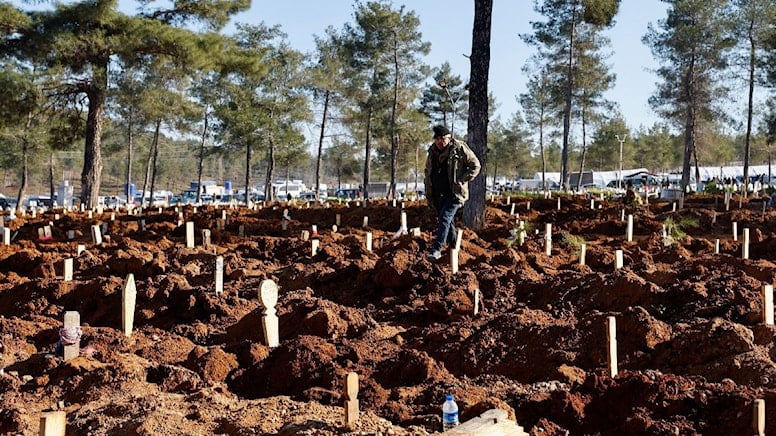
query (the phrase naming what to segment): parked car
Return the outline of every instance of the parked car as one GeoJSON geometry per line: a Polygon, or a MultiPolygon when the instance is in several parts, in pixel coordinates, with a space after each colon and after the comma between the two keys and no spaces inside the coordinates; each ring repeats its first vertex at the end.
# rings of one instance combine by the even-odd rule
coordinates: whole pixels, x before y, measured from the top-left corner
{"type": "Polygon", "coordinates": [[[335,192],[335,198],[350,199],[356,199],[361,197],[361,193],[359,189],[340,189],[335,192]]]}

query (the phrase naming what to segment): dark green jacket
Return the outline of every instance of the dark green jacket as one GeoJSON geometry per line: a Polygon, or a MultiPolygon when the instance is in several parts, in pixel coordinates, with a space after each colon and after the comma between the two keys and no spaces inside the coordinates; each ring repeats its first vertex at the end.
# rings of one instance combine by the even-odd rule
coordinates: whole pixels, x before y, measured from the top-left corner
{"type": "MultiPolygon", "coordinates": [[[[463,204],[469,197],[468,183],[478,175],[481,168],[481,164],[472,150],[462,141],[452,139],[447,147],[453,147],[450,152],[447,162],[448,175],[452,191],[456,198],[458,204],[463,204]]],[[[436,146],[432,143],[428,150],[425,171],[425,195],[429,204],[433,206],[433,187],[431,182],[432,158],[432,149],[436,146]]]]}

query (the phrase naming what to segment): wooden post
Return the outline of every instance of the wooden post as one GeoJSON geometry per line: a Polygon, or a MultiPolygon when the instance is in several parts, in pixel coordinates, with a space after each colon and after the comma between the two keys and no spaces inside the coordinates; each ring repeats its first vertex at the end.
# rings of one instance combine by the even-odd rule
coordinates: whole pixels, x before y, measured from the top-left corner
{"type": "Polygon", "coordinates": [[[774,325],[774,320],[773,285],[768,284],[763,286],[761,290],[763,307],[762,314],[763,323],[767,325],[774,325]]]}
{"type": "Polygon", "coordinates": [[[474,290],[474,304],[473,315],[476,316],[478,315],[481,302],[481,293],[479,289],[478,288],[474,290]]]}
{"type": "Polygon", "coordinates": [[[186,222],[186,248],[194,248],[194,223],[190,221],[186,222]]]}
{"type": "Polygon", "coordinates": [[[582,243],[580,247],[580,251],[579,264],[581,265],[585,265],[586,259],[586,244],[582,243]]]}
{"type": "Polygon", "coordinates": [[[755,432],[756,436],[765,436],[765,426],[766,420],[765,411],[765,399],[755,399],[753,406],[753,429],[755,432]]]}
{"type": "Polygon", "coordinates": [[[73,280],[73,259],[71,258],[65,258],[64,261],[63,274],[63,278],[65,282],[68,282],[73,280]]]}
{"type": "Polygon", "coordinates": [[[79,244],[78,243],[76,252],[77,251],[76,255],[79,256],[85,251],[85,245],[83,244],[79,244]]]}
{"type": "Polygon", "coordinates": [[[560,211],[561,209],[561,199],[562,198],[558,197],[557,202],[557,210],[560,211]]]}
{"type": "Polygon", "coordinates": [[[320,239],[312,239],[311,242],[311,256],[316,256],[319,246],[320,241],[318,240],[320,239]]]}
{"type": "Polygon", "coordinates": [[[368,216],[364,216],[363,221],[362,227],[364,227],[364,228],[368,227],[368,216]]]}
{"type": "Polygon", "coordinates": [[[93,225],[92,224],[91,229],[93,244],[96,245],[100,245],[102,242],[102,237],[100,227],[99,225],[93,225]]]}
{"type": "Polygon", "coordinates": [[[345,399],[344,409],[345,413],[345,426],[351,431],[355,429],[355,426],[359,418],[359,402],[358,398],[359,386],[357,373],[353,372],[349,372],[345,377],[344,382],[345,387],[343,396],[345,399]]]}
{"type": "Polygon", "coordinates": [[[527,210],[530,210],[531,208],[531,202],[529,202],[531,201],[527,202],[527,210]]]}
{"type": "Polygon", "coordinates": [[[595,209],[595,201],[596,200],[592,199],[590,201],[590,209],[593,210],[595,209]]]}
{"type": "Polygon", "coordinates": [[[463,230],[458,229],[456,233],[456,237],[455,248],[456,250],[460,250],[461,248],[462,239],[463,235],[463,230]]]}
{"type": "Polygon", "coordinates": [[[372,232],[367,232],[366,235],[366,239],[365,243],[366,247],[366,250],[370,252],[372,251],[372,232]]]}
{"type": "Polygon", "coordinates": [[[552,224],[546,224],[545,237],[545,253],[547,256],[551,256],[552,252],[552,224]]]}
{"type": "Polygon", "coordinates": [[[203,229],[202,232],[202,246],[206,248],[210,247],[211,241],[211,231],[208,229],[203,229]]]}
{"type": "Polygon", "coordinates": [[[407,232],[408,227],[407,220],[407,215],[406,211],[402,211],[401,213],[400,222],[400,230],[402,234],[406,234],[407,232]]]}
{"type": "Polygon", "coordinates": [[[450,256],[451,270],[453,274],[457,274],[459,269],[459,257],[458,259],[459,250],[455,249],[451,249],[450,252],[450,256]]]}
{"type": "Polygon", "coordinates": [[[301,235],[301,239],[304,241],[308,241],[310,235],[308,230],[302,230],[301,235]]]}
{"type": "Polygon", "coordinates": [[[11,243],[11,237],[10,228],[6,227],[2,228],[3,234],[3,244],[6,245],[10,245],[11,243]]]}
{"type": "Polygon", "coordinates": [[[223,277],[224,267],[224,261],[223,256],[217,256],[215,266],[215,291],[218,296],[223,292],[223,287],[224,281],[223,277]]]}
{"type": "Polygon", "coordinates": [[[744,228],[743,231],[742,255],[743,260],[749,259],[749,228],[744,228]]]}
{"type": "Polygon", "coordinates": [[[63,356],[65,361],[70,360],[80,355],[80,314],[76,311],[66,311],[64,317],[64,329],[70,332],[73,337],[74,341],[68,344],[63,342],[63,356]]]}
{"type": "Polygon", "coordinates": [[[732,227],[733,241],[738,241],[737,224],[737,222],[732,222],[732,227]]]}
{"type": "Polygon", "coordinates": [[[514,215],[515,213],[515,208],[516,204],[512,204],[511,207],[510,215],[514,215]]]}
{"type": "Polygon", "coordinates": [[[628,217],[626,234],[627,238],[627,242],[632,242],[633,238],[633,215],[629,213],[628,217]]]}
{"type": "Polygon", "coordinates": [[[616,376],[618,372],[617,349],[616,320],[614,316],[609,316],[607,319],[607,331],[608,347],[607,360],[609,373],[612,378],[616,376]]]}
{"type": "Polygon", "coordinates": [[[625,210],[623,209],[621,209],[621,222],[624,222],[625,220],[625,210]]]}
{"type": "Polygon", "coordinates": [[[134,277],[132,273],[130,273],[126,277],[122,295],[122,330],[126,337],[130,337],[132,333],[133,329],[135,305],[136,305],[136,289],[134,277]]]}
{"type": "Polygon", "coordinates": [[[274,281],[266,279],[262,281],[259,286],[259,299],[264,309],[262,317],[262,324],[265,342],[268,347],[277,347],[279,344],[278,319],[275,306],[277,302],[278,294],[278,288],[274,281]]]}
{"type": "Polygon", "coordinates": [[[615,270],[618,270],[622,268],[624,263],[623,258],[623,250],[616,250],[615,253],[615,270]]]}
{"type": "Polygon", "coordinates": [[[719,239],[715,239],[715,254],[719,254],[720,252],[720,241],[719,239]]]}
{"type": "Polygon", "coordinates": [[[59,410],[57,411],[50,411],[42,412],[40,418],[39,436],[66,436],[66,415],[65,411],[59,410]]]}

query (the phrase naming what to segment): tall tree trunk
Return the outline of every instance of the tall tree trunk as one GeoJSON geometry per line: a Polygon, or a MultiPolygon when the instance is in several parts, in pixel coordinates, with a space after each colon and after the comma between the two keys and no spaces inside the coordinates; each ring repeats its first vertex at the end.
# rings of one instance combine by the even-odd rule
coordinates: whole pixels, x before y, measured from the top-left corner
{"type": "Polygon", "coordinates": [[[546,166],[547,166],[545,149],[544,144],[543,138],[544,114],[542,109],[541,117],[539,123],[539,134],[540,156],[541,161],[542,183],[541,185],[543,190],[547,188],[546,177],[546,166]]]}
{"type": "Polygon", "coordinates": [[[160,128],[161,124],[161,118],[157,118],[152,147],[153,151],[151,166],[151,175],[150,194],[148,206],[150,207],[153,206],[154,193],[157,171],[157,164],[159,145],[160,128]]]}
{"type": "MultiPolygon", "coordinates": [[[[50,196],[49,196],[51,204],[51,208],[55,207],[54,206],[55,191],[54,180],[54,162],[55,160],[53,151],[50,152],[49,167],[49,192],[50,196]]],[[[64,199],[60,199],[60,201],[64,201],[64,199]]]]}
{"type": "Polygon", "coordinates": [[[86,128],[83,170],[81,176],[81,200],[85,207],[90,209],[96,206],[100,190],[101,174],[103,167],[101,155],[101,139],[108,80],[108,74],[107,61],[99,63],[93,63],[92,68],[93,73],[92,81],[88,86],[86,93],[89,101],[86,128]]]}
{"type": "Polygon", "coordinates": [[[574,0],[572,8],[572,19],[569,38],[569,46],[566,90],[564,98],[563,131],[563,140],[561,154],[561,185],[563,189],[569,189],[569,177],[570,175],[568,165],[570,125],[572,102],[572,96],[574,88],[573,78],[574,74],[574,57],[575,37],[577,14],[577,9],[578,1],[574,0]]]}
{"type": "Polygon", "coordinates": [[[365,157],[363,179],[362,194],[364,199],[369,199],[368,186],[370,177],[371,161],[370,157],[371,155],[371,134],[372,112],[372,108],[370,104],[367,115],[366,131],[365,152],[365,157]]]}
{"type": "Polygon", "coordinates": [[[126,182],[125,193],[127,206],[133,203],[131,188],[132,178],[133,143],[134,136],[133,133],[133,115],[134,109],[130,107],[130,112],[128,122],[127,136],[128,142],[126,173],[126,182]]]}
{"type": "Polygon", "coordinates": [[[315,179],[315,198],[319,200],[320,184],[320,169],[322,157],[322,150],[325,133],[327,118],[330,95],[330,91],[326,89],[325,94],[324,103],[321,126],[316,160],[315,179]]]}
{"type": "Polygon", "coordinates": [[[252,153],[251,140],[248,141],[246,148],[246,163],[245,186],[245,205],[249,204],[250,182],[251,167],[252,153]]]}
{"type": "Polygon", "coordinates": [[[274,192],[272,184],[272,179],[275,165],[274,146],[274,140],[271,132],[268,138],[269,142],[267,161],[267,168],[265,180],[265,200],[270,201],[275,200],[274,196],[274,192]]]}
{"type": "Polygon", "coordinates": [[[580,190],[582,183],[582,178],[584,170],[585,165],[586,151],[586,116],[585,107],[586,106],[582,105],[581,112],[582,136],[582,147],[580,159],[580,166],[579,170],[577,183],[575,188],[578,192],[580,190]]]}
{"type": "Polygon", "coordinates": [[[397,120],[399,92],[400,72],[397,51],[397,38],[395,30],[393,33],[393,45],[394,84],[390,126],[391,136],[391,145],[390,184],[388,194],[388,199],[394,199],[396,191],[396,180],[397,166],[398,146],[397,120]]]}
{"type": "Polygon", "coordinates": [[[20,185],[17,197],[17,204],[16,208],[18,212],[24,209],[23,201],[28,185],[28,170],[29,172],[28,163],[30,150],[29,137],[30,133],[29,132],[32,121],[32,113],[28,112],[22,139],[22,168],[20,185]]]}
{"type": "Polygon", "coordinates": [[[488,107],[488,84],[490,59],[491,27],[493,0],[475,0],[475,8],[472,39],[470,86],[469,91],[468,140],[470,147],[481,163],[481,170],[479,174],[470,184],[470,197],[463,209],[463,223],[471,228],[476,229],[484,228],[485,220],[485,201],[487,170],[487,134],[489,118],[488,107]]]}
{"type": "Polygon", "coordinates": [[[689,184],[690,178],[691,161],[694,151],[695,145],[696,121],[694,93],[694,87],[695,73],[694,75],[695,59],[693,55],[690,60],[688,70],[686,74],[684,84],[687,103],[685,125],[685,134],[682,173],[681,186],[684,192],[689,184]]]}
{"type": "MultiPolygon", "coordinates": [[[[197,191],[195,203],[200,203],[201,199],[201,192],[202,178],[205,154],[205,146],[207,134],[208,127],[209,115],[206,107],[204,118],[204,123],[199,150],[198,162],[197,167],[197,191]]],[[[248,197],[248,193],[246,190],[246,200],[248,197]]]]}
{"type": "Polygon", "coordinates": [[[745,139],[744,162],[743,174],[744,178],[744,195],[746,196],[748,191],[749,177],[750,154],[753,118],[754,95],[756,59],[756,44],[754,32],[754,19],[750,19],[748,31],[749,49],[749,63],[748,92],[747,119],[747,126],[745,139]]]}

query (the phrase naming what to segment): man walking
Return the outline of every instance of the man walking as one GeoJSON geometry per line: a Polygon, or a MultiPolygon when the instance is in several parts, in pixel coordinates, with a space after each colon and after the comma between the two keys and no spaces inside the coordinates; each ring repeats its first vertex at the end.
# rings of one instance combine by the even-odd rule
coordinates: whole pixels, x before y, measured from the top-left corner
{"type": "Polygon", "coordinates": [[[481,165],[475,154],[464,142],[453,139],[449,130],[445,126],[439,125],[433,128],[434,135],[433,142],[429,149],[425,170],[425,193],[430,206],[436,210],[438,221],[437,233],[428,258],[434,260],[440,259],[443,245],[446,241],[450,247],[454,247],[456,239],[456,230],[454,224],[455,214],[468,198],[468,183],[478,175],[481,165]]]}

